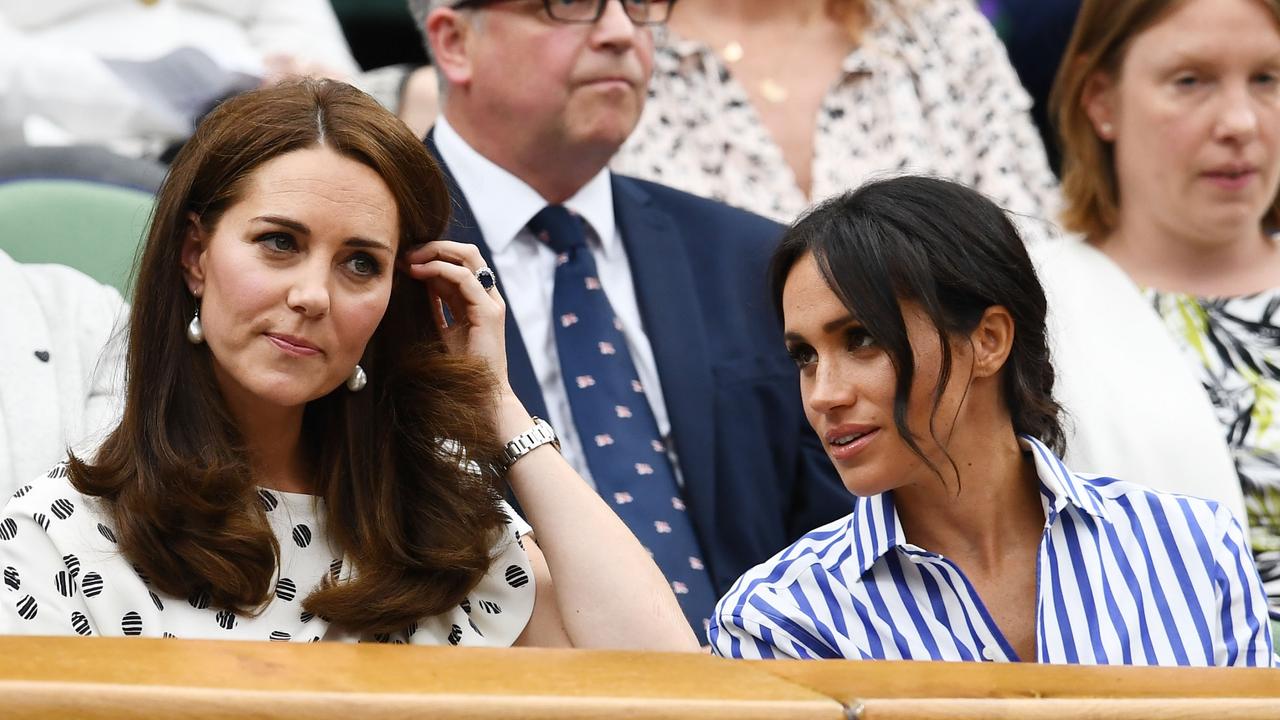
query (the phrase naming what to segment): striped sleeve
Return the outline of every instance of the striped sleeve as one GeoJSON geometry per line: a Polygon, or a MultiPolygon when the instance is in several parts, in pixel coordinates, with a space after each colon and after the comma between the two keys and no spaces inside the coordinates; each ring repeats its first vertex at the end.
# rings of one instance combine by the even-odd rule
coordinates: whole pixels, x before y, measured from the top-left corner
{"type": "Polygon", "coordinates": [[[1238,522],[1226,508],[1215,504],[1215,529],[1218,540],[1213,547],[1216,568],[1214,578],[1218,611],[1219,637],[1215,652],[1215,664],[1221,666],[1280,667],[1280,659],[1275,656],[1266,600],[1258,573],[1238,522]]]}

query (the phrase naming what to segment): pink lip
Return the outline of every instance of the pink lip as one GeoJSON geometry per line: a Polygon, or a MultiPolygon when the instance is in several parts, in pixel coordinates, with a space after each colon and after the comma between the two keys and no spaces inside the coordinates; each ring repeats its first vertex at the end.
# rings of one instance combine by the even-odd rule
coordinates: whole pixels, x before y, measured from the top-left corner
{"type": "Polygon", "coordinates": [[[598,86],[606,86],[606,87],[618,85],[619,86],[631,87],[634,83],[630,80],[624,77],[616,77],[605,77],[587,80],[582,83],[583,85],[598,86]]]}
{"type": "Polygon", "coordinates": [[[824,434],[824,440],[828,447],[831,457],[837,462],[848,462],[861,453],[879,435],[879,428],[875,426],[855,424],[844,424],[831,429],[824,434]],[[864,432],[861,437],[846,445],[835,445],[834,441],[839,438],[864,432]]]}
{"type": "Polygon", "coordinates": [[[272,343],[288,354],[300,357],[308,357],[321,354],[322,352],[319,348],[303,339],[295,336],[280,334],[267,333],[266,336],[272,343]]]}
{"type": "Polygon", "coordinates": [[[1243,189],[1255,179],[1258,173],[1255,167],[1241,164],[1222,166],[1202,173],[1202,177],[1221,189],[1232,191],[1243,189]]]}

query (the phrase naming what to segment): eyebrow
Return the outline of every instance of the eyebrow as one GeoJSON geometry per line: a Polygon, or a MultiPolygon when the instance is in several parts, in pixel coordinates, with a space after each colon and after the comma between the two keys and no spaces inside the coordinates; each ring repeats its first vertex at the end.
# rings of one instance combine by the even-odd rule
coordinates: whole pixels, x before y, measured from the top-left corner
{"type": "MultiPolygon", "coordinates": [[[[851,314],[847,314],[830,321],[822,325],[821,330],[822,334],[829,334],[838,329],[857,322],[851,314]]],[[[804,337],[798,333],[792,332],[786,332],[783,339],[788,342],[800,342],[804,341],[804,337]]]]}
{"type": "MultiPolygon", "coordinates": [[[[281,226],[305,235],[311,235],[310,228],[303,223],[281,216],[268,215],[253,218],[254,221],[261,221],[281,226]]],[[[389,244],[362,237],[356,236],[344,240],[344,246],[366,249],[382,250],[388,253],[393,252],[389,244]]]]}

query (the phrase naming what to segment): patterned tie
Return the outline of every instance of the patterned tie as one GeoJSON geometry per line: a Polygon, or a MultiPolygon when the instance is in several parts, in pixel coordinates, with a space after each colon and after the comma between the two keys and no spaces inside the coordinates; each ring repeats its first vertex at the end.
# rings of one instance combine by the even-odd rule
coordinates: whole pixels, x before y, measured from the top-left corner
{"type": "Polygon", "coordinates": [[[668,456],[630,354],[620,323],[603,291],[581,219],[561,205],[551,205],[540,211],[528,225],[537,238],[558,254],[552,309],[558,354],[573,417],[596,488],[651,554],[669,581],[695,633],[702,639],[716,598],[668,456]]]}

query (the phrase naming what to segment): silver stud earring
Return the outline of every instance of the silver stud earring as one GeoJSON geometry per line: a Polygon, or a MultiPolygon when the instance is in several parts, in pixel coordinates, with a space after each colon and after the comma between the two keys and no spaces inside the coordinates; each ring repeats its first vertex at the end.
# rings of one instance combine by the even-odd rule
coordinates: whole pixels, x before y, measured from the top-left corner
{"type": "Polygon", "coordinates": [[[1114,128],[1112,124],[1108,122],[1102,122],[1100,128],[1100,132],[1104,139],[1110,140],[1112,137],[1114,132],[1114,128]]]}
{"type": "Polygon", "coordinates": [[[347,388],[353,392],[357,392],[363,389],[367,384],[367,375],[361,366],[357,364],[346,382],[347,388]]]}
{"type": "Polygon", "coordinates": [[[195,345],[203,344],[205,338],[199,312],[199,306],[197,305],[194,315],[187,327],[186,332],[186,336],[189,342],[195,345]]]}

